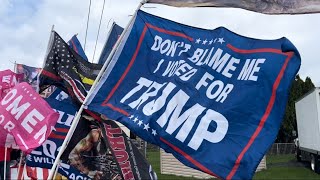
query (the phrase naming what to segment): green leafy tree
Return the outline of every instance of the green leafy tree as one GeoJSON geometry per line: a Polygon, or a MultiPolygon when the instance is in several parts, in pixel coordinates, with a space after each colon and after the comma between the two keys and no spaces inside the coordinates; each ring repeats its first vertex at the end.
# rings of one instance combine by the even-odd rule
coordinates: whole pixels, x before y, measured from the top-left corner
{"type": "Polygon", "coordinates": [[[297,132],[297,124],[295,110],[295,102],[300,98],[311,90],[315,87],[312,81],[308,76],[305,81],[302,80],[299,75],[297,75],[294,82],[293,82],[291,87],[289,96],[283,121],[279,132],[277,137],[276,142],[281,143],[283,143],[292,142],[295,137],[293,136],[292,132],[295,131],[297,132]]]}

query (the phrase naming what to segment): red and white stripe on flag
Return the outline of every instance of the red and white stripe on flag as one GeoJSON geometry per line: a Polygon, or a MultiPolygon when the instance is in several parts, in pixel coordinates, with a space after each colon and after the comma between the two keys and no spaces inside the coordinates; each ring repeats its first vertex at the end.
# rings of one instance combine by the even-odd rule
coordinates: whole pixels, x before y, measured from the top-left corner
{"type": "Polygon", "coordinates": [[[19,176],[18,173],[18,169],[17,167],[13,168],[10,168],[11,172],[11,179],[28,180],[45,180],[48,178],[49,170],[49,169],[34,167],[25,166],[21,166],[20,169],[19,176]]]}

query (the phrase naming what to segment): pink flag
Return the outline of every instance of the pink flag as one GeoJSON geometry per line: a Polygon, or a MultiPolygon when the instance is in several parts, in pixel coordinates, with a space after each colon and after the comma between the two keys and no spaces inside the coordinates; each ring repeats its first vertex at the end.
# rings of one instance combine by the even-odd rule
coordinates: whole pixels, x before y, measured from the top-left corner
{"type": "Polygon", "coordinates": [[[20,82],[22,82],[23,78],[23,74],[17,74],[8,69],[9,70],[0,71],[0,100],[4,97],[7,92],[11,90],[10,89],[20,82]]]}
{"type": "Polygon", "coordinates": [[[15,141],[21,150],[28,152],[37,147],[41,145],[47,138],[51,132],[52,128],[58,120],[59,114],[52,109],[48,104],[48,103],[41,98],[38,93],[35,92],[29,84],[25,83],[21,83],[17,85],[10,91],[7,94],[0,102],[0,127],[4,128],[6,132],[10,134],[14,137],[15,141]]]}

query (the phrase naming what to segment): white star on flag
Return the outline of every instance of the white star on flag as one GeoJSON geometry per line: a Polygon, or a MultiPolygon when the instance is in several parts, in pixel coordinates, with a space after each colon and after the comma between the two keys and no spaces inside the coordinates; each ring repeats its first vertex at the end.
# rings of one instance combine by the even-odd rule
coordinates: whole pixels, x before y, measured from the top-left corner
{"type": "Polygon", "coordinates": [[[202,44],[204,45],[208,42],[207,39],[205,39],[202,44]]]}
{"type": "Polygon", "coordinates": [[[156,130],[152,129],[152,133],[155,137],[157,135],[156,130]]]}
{"type": "Polygon", "coordinates": [[[218,42],[222,44],[225,42],[223,38],[218,38],[218,42]]]}
{"type": "Polygon", "coordinates": [[[135,123],[139,120],[136,116],[136,118],[134,118],[133,122],[135,123]]]}
{"type": "Polygon", "coordinates": [[[133,115],[132,115],[128,118],[131,119],[135,116],[133,115]]]}
{"type": "Polygon", "coordinates": [[[145,129],[147,132],[150,127],[148,122],[147,124],[144,124],[144,128],[142,129],[145,129]]]}
{"type": "Polygon", "coordinates": [[[141,120],[139,120],[138,124],[139,128],[143,123],[141,120]]]}
{"type": "Polygon", "coordinates": [[[196,42],[198,45],[201,41],[201,39],[199,37],[197,40],[196,38],[196,42]]]}

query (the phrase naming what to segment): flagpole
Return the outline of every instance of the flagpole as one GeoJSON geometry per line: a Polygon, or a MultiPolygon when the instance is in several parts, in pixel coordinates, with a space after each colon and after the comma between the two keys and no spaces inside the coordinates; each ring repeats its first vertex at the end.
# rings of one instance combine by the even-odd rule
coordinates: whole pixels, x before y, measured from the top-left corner
{"type": "Polygon", "coordinates": [[[146,0],[142,0],[138,6],[135,12],[135,15],[133,16],[132,17],[121,35],[115,45],[108,57],[106,61],[101,69],[85,99],[77,113],[72,123],[64,141],[56,158],[49,173],[48,179],[51,180],[57,167],[60,162],[60,159],[72,136],[75,130],[81,116],[81,114],[89,99],[89,95],[92,94],[93,91],[105,70],[109,64],[113,55],[118,48],[122,39],[124,35],[128,30],[133,21],[134,20],[138,10],[148,1],[146,0]]]}
{"type": "MultiPolygon", "coordinates": [[[[54,176],[55,180],[58,172],[59,167],[58,169],[57,167],[54,173],[54,174],[53,178],[54,176]]],[[[61,160],[59,160],[58,164],[60,164],[61,160]]]]}
{"type": "Polygon", "coordinates": [[[42,69],[43,68],[45,67],[46,58],[48,55],[50,47],[49,47],[51,43],[52,39],[51,36],[52,38],[52,33],[54,30],[54,25],[53,23],[50,33],[50,35],[47,47],[47,49],[43,63],[42,69]]]}
{"type": "Polygon", "coordinates": [[[37,83],[38,85],[36,90],[40,95],[41,91],[40,93],[39,82],[39,76],[42,72],[43,68],[45,67],[45,63],[48,55],[49,53],[50,45],[52,44],[53,38],[52,33],[54,30],[54,24],[53,24],[51,29],[48,43],[47,48],[46,54],[45,54],[43,62],[42,68],[40,72],[37,77],[37,83]]]}
{"type": "Polygon", "coordinates": [[[20,158],[18,168],[18,177],[19,177],[21,165],[22,164],[23,152],[22,150],[20,153],[20,158]]]}
{"type": "Polygon", "coordinates": [[[4,165],[4,180],[6,180],[6,168],[7,154],[7,147],[5,147],[5,152],[4,165]]]}
{"type": "MultiPolygon", "coordinates": [[[[24,179],[24,174],[26,167],[26,163],[24,163],[21,174],[21,179],[24,179]]],[[[19,176],[19,175],[18,174],[18,176],[19,176]]]]}
{"type": "Polygon", "coordinates": [[[16,68],[17,65],[15,60],[14,65],[14,73],[17,73],[17,66],[16,68]]]}

